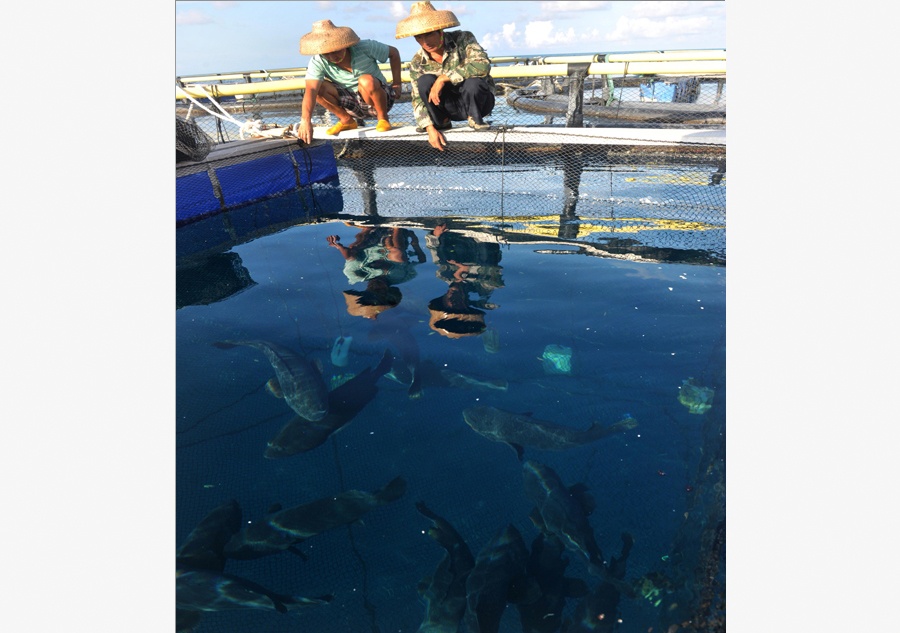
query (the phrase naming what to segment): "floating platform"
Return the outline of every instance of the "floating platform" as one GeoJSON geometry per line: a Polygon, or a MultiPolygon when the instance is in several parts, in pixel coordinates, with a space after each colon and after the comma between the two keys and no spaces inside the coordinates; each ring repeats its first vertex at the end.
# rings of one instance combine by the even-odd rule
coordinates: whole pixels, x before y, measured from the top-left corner
{"type": "MultiPolygon", "coordinates": [[[[454,127],[443,132],[449,143],[492,143],[500,141],[541,145],[547,144],[604,145],[672,146],[688,144],[726,146],[726,129],[658,128],[574,128],[543,126],[503,126],[495,124],[488,131],[475,131],[462,122],[455,122],[454,127]]],[[[400,124],[393,129],[385,132],[377,132],[374,124],[343,132],[337,135],[326,135],[326,127],[314,127],[313,132],[314,140],[328,141],[357,139],[395,141],[418,141],[427,143],[427,134],[416,132],[414,125],[400,124]]]]}
{"type": "Polygon", "coordinates": [[[316,183],[334,182],[333,195],[341,195],[337,182],[337,165],[331,143],[316,141],[308,145],[296,139],[254,138],[215,145],[203,161],[185,161],[176,163],[176,227],[223,211],[316,183]]]}

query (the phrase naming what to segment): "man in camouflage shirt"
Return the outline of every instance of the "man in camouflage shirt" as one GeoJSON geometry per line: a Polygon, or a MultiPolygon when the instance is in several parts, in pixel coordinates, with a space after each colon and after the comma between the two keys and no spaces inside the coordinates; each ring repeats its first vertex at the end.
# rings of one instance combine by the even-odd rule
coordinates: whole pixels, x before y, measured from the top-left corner
{"type": "Polygon", "coordinates": [[[426,131],[430,145],[441,151],[446,147],[446,139],[442,132],[452,126],[451,121],[468,121],[469,126],[476,130],[486,130],[491,126],[482,119],[491,113],[495,103],[493,79],[490,75],[491,60],[470,31],[445,31],[441,28],[432,29],[428,26],[459,26],[457,18],[450,11],[435,11],[429,2],[415,3],[410,17],[399,23],[397,31],[397,38],[413,35],[421,48],[412,58],[409,65],[412,103],[418,131],[426,131]]]}

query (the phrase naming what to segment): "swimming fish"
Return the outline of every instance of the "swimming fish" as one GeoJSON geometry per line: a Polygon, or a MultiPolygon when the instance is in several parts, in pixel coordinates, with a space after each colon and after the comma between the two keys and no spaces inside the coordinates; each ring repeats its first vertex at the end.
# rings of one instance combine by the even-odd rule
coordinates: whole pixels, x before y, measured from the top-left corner
{"type": "Polygon", "coordinates": [[[586,561],[590,572],[597,575],[603,575],[604,558],[587,517],[593,512],[595,505],[583,484],[566,487],[556,472],[549,467],[533,460],[527,460],[523,466],[523,478],[526,497],[536,505],[530,518],[541,531],[559,538],[565,548],[577,554],[586,561]]]}
{"type": "Polygon", "coordinates": [[[227,542],[240,529],[242,512],[240,506],[236,500],[231,500],[218,506],[208,513],[192,531],[176,553],[176,567],[181,568],[188,568],[222,572],[225,565],[224,547],[227,542]]]}
{"type": "Polygon", "coordinates": [[[270,342],[258,340],[247,340],[245,341],[220,341],[213,344],[220,349],[230,349],[237,346],[248,346],[264,353],[275,372],[276,384],[270,382],[269,391],[274,394],[281,393],[285,401],[297,415],[312,421],[320,420],[326,415],[328,408],[327,396],[328,391],[320,370],[312,361],[284,347],[270,342]]]}
{"type": "Polygon", "coordinates": [[[430,510],[423,502],[416,502],[416,508],[421,514],[432,520],[432,526],[428,530],[428,535],[447,551],[432,574],[422,579],[418,586],[418,591],[426,606],[426,614],[416,633],[456,633],[466,608],[466,580],[474,564],[474,558],[467,544],[450,523],[430,510]]]}
{"type": "Polygon", "coordinates": [[[413,321],[404,315],[393,315],[387,316],[385,312],[380,319],[374,323],[369,334],[370,340],[385,340],[399,356],[391,373],[394,379],[404,384],[408,384],[408,396],[412,399],[420,398],[423,394],[423,388],[420,375],[418,370],[420,362],[420,349],[410,330],[413,325],[413,321]]]}
{"type": "Polygon", "coordinates": [[[176,554],[176,629],[179,633],[193,630],[199,623],[203,612],[250,608],[273,610],[283,612],[329,602],[333,597],[328,595],[311,598],[284,595],[273,592],[247,579],[224,573],[226,558],[223,550],[230,538],[240,530],[241,508],[234,499],[215,508],[194,528],[176,554]]]}
{"type": "Polygon", "coordinates": [[[561,627],[567,599],[584,597],[589,591],[587,584],[582,579],[565,577],[565,572],[570,560],[563,556],[565,549],[561,541],[554,535],[541,533],[533,540],[526,568],[529,577],[533,579],[540,588],[540,596],[534,601],[517,603],[523,633],[556,633],[561,627]]]}
{"type": "Polygon", "coordinates": [[[188,611],[218,611],[236,609],[260,609],[277,611],[283,613],[330,602],[334,596],[326,595],[312,598],[279,594],[271,591],[254,582],[234,575],[196,570],[178,570],[176,577],[176,609],[188,611]]]}
{"type": "Polygon", "coordinates": [[[328,412],[321,420],[313,421],[298,416],[288,422],[268,444],[264,454],[266,458],[274,459],[286,457],[311,450],[321,445],[332,434],[350,422],[378,394],[377,380],[390,370],[394,358],[390,351],[386,350],[379,364],[374,368],[367,368],[356,376],[332,390],[328,395],[328,412]]]}
{"type": "Polygon", "coordinates": [[[396,500],[406,492],[406,481],[399,475],[382,488],[373,492],[350,490],[305,504],[274,512],[262,519],[245,525],[241,531],[233,536],[225,547],[225,557],[237,559],[253,559],[290,549],[301,542],[334,527],[353,523],[372,509],[396,500]]]}
{"type": "Polygon", "coordinates": [[[528,551],[520,533],[513,525],[509,524],[498,532],[490,542],[484,546],[475,559],[475,563],[466,580],[466,608],[464,619],[468,633],[498,633],[501,619],[507,603],[527,600],[533,596],[529,594],[526,566],[528,551]]]}
{"type": "Polygon", "coordinates": [[[630,417],[609,426],[601,426],[599,422],[594,422],[588,429],[578,429],[532,418],[530,415],[516,414],[488,406],[478,406],[464,410],[463,415],[466,423],[474,430],[486,438],[510,445],[516,452],[521,462],[524,454],[524,446],[547,450],[561,450],[592,442],[616,433],[622,432],[636,426],[636,421],[630,417]]]}
{"type": "Polygon", "coordinates": [[[622,592],[621,585],[624,581],[627,559],[634,542],[633,537],[627,533],[622,533],[622,549],[618,557],[613,557],[609,563],[609,572],[610,580],[601,580],[597,586],[579,603],[574,612],[574,620],[565,620],[562,630],[565,633],[611,633],[618,629],[619,610],[618,606],[622,592]]]}

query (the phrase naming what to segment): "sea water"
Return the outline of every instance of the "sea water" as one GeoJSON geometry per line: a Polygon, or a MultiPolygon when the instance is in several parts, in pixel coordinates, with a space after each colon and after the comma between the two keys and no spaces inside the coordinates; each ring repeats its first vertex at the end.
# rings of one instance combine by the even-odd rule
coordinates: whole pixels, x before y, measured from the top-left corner
{"type": "MultiPolygon", "coordinates": [[[[400,474],[409,484],[403,498],[368,512],[357,523],[328,530],[297,545],[300,554],[285,551],[255,560],[229,560],[224,570],[277,593],[310,596],[334,594],[332,603],[285,614],[253,609],[203,613],[197,631],[416,632],[426,611],[416,586],[433,572],[446,552],[425,533],[432,523],[415,509],[419,500],[455,526],[475,557],[499,530],[512,523],[529,547],[539,532],[529,517],[533,507],[523,491],[523,464],[512,447],[477,433],[465,423],[462,411],[480,405],[579,429],[633,417],[636,428],[562,451],[524,447],[524,458],[550,466],[568,486],[583,484],[596,503],[589,524],[606,559],[618,555],[625,531],[635,538],[624,579],[631,583],[655,571],[675,577],[679,543],[683,543],[706,449],[711,416],[724,416],[725,267],[720,263],[688,263],[593,256],[570,245],[525,242],[499,233],[465,233],[495,245],[488,299],[478,296],[484,332],[453,339],[430,326],[429,303],[447,293],[452,269],[429,248],[437,218],[402,220],[410,245],[415,240],[424,257],[408,244],[408,277],[397,285],[401,301],[372,320],[348,313],[344,290],[364,290],[365,282],[347,277],[344,256],[328,243],[330,235],[349,246],[372,218],[338,218],[293,226],[219,247],[209,241],[194,249],[180,243],[177,323],[176,539],[179,546],[210,510],[232,499],[240,503],[243,525],[262,520],[276,503],[285,509],[353,489],[372,492],[400,474]],[[386,375],[377,382],[378,394],[346,425],[313,450],[281,459],[264,458],[266,445],[295,414],[265,387],[275,373],[263,354],[247,346],[221,350],[213,344],[226,340],[271,341],[312,360],[330,386],[375,365],[395,344],[382,331],[397,325],[424,365],[507,386],[503,389],[426,385],[420,397],[411,399],[407,385],[386,375]],[[679,401],[680,389],[688,381],[715,390],[711,411],[696,415],[679,401]],[[567,372],[546,372],[544,352],[550,346],[568,349],[567,372]],[[344,366],[332,364],[331,351],[339,337],[350,342],[344,366]],[[227,257],[226,267],[202,266],[203,259],[227,257]]],[[[622,631],[658,630],[676,599],[674,593],[657,604],[642,597],[622,598],[615,616],[622,631]]],[[[599,582],[576,552],[568,552],[567,576],[583,579],[592,589],[599,582]]],[[[500,623],[501,632],[522,631],[518,611],[510,604],[500,623]]],[[[265,217],[266,202],[230,213],[265,217]]],[[[564,614],[573,618],[580,600],[568,599],[564,614]]]]}

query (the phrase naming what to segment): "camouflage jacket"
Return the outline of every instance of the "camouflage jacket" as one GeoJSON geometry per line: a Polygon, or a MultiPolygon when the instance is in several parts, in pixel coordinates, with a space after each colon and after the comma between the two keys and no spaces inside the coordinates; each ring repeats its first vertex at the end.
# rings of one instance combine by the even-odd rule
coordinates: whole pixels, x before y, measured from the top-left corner
{"type": "Polygon", "coordinates": [[[423,99],[418,93],[417,79],[424,74],[446,75],[454,86],[471,77],[484,77],[493,89],[495,83],[490,75],[491,62],[486,52],[477,41],[472,33],[467,31],[444,31],[444,55],[442,63],[435,62],[420,48],[411,59],[409,67],[411,82],[412,105],[417,128],[432,124],[423,99]]]}

